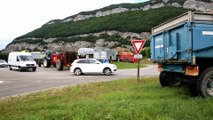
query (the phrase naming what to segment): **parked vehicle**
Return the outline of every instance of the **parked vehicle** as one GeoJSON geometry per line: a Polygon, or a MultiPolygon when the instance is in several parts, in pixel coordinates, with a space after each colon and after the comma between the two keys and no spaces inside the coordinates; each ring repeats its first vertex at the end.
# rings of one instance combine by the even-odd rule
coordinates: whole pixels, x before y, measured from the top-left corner
{"type": "Polygon", "coordinates": [[[29,70],[31,69],[32,71],[36,71],[37,65],[36,67],[36,63],[33,58],[31,54],[27,52],[10,52],[8,58],[8,62],[9,68],[10,70],[14,69],[18,69],[20,71],[25,70],[29,70]]]}
{"type": "Polygon", "coordinates": [[[70,67],[71,63],[76,59],[77,59],[77,53],[75,52],[65,51],[61,53],[58,52],[54,54],[49,54],[51,53],[46,54],[46,56],[43,61],[43,66],[47,68],[51,66],[52,65],[57,68],[57,70],[61,71],[61,69],[62,71],[64,66],[69,67],[70,67]]]}
{"type": "Polygon", "coordinates": [[[139,60],[134,58],[134,53],[130,52],[121,52],[119,55],[119,60],[122,62],[132,62],[137,63],[138,61],[139,60]]]}
{"type": "Polygon", "coordinates": [[[192,95],[200,95],[204,97],[213,97],[213,36],[213,13],[208,13],[188,12],[176,18],[166,22],[152,29],[151,46],[151,60],[158,63],[158,67],[161,72],[159,76],[160,80],[161,87],[178,85],[184,81],[189,83],[190,89],[192,95]]]}
{"type": "Polygon", "coordinates": [[[30,52],[33,58],[36,62],[39,67],[41,67],[42,62],[43,64],[43,60],[45,57],[45,53],[43,52],[30,52]]]}
{"type": "Polygon", "coordinates": [[[106,59],[111,60],[109,61],[113,61],[117,60],[117,58],[118,52],[115,50],[104,47],[96,47],[95,50],[94,54],[94,58],[102,61],[106,59]]]}
{"type": "Polygon", "coordinates": [[[107,63],[102,63],[96,59],[79,59],[75,60],[72,64],[70,68],[70,72],[74,73],[76,75],[80,75],[84,73],[102,73],[106,75],[111,75],[111,73],[115,72],[117,70],[117,66],[113,64],[107,63]]]}
{"type": "Polygon", "coordinates": [[[93,58],[94,57],[95,49],[91,48],[80,48],[78,51],[78,57],[81,58],[93,58]]]}
{"type": "Polygon", "coordinates": [[[3,68],[8,67],[8,64],[5,60],[1,59],[0,60],[0,68],[3,68]]]}

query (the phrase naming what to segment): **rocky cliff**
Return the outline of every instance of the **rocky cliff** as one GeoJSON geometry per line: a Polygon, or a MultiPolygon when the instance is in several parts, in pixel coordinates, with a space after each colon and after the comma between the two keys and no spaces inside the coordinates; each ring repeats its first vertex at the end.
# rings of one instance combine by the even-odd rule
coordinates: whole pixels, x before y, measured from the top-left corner
{"type": "Polygon", "coordinates": [[[146,4],[142,4],[140,7],[132,8],[125,8],[120,6],[117,8],[116,8],[109,10],[101,11],[103,10],[97,10],[94,14],[87,12],[89,13],[82,13],[69,17],[66,18],[62,20],[52,20],[45,24],[53,24],[57,22],[63,22],[76,21],[88,19],[94,17],[100,17],[109,15],[116,14],[129,11],[143,10],[144,11],[148,10],[153,9],[164,7],[166,6],[181,7],[189,9],[193,9],[198,11],[207,12],[213,12],[213,0],[212,0],[208,3],[201,0],[187,0],[183,3],[178,2],[173,2],[168,0],[163,0],[160,2],[156,0],[157,1],[153,0],[151,2],[146,4]]]}

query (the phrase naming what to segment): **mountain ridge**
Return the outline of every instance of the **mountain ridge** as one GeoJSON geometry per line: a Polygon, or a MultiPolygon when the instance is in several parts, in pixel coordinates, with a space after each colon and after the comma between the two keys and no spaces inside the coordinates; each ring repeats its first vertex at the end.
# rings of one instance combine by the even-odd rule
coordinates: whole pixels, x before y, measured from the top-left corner
{"type": "Polygon", "coordinates": [[[15,38],[12,43],[8,44],[5,50],[10,51],[24,49],[29,49],[34,50],[37,48],[38,50],[49,49],[53,49],[59,46],[51,43],[56,43],[65,44],[65,47],[76,51],[80,47],[95,47],[97,41],[101,41],[104,43],[101,45],[108,47],[115,47],[119,45],[126,47],[131,47],[129,39],[142,39],[145,37],[140,34],[147,34],[144,36],[147,36],[151,30],[151,28],[163,21],[181,14],[189,10],[189,9],[193,10],[208,11],[213,12],[213,5],[212,0],[204,0],[200,1],[192,0],[152,0],[143,3],[133,4],[129,4],[129,3],[113,5],[92,11],[85,12],[81,12],[75,15],[67,17],[61,20],[52,20],[46,23],[41,27],[22,36],[15,38]],[[136,36],[131,36],[127,38],[118,37],[110,31],[125,32],[129,32],[136,36]],[[93,35],[101,32],[105,32],[109,30],[109,32],[101,37],[106,36],[102,38],[93,35]],[[85,34],[90,34],[90,37],[86,36],[82,37],[85,34]],[[107,44],[114,42],[114,46],[107,44]],[[129,40],[129,44],[121,44],[123,43],[127,43],[129,40]],[[72,37],[80,35],[80,37],[72,37]]]}

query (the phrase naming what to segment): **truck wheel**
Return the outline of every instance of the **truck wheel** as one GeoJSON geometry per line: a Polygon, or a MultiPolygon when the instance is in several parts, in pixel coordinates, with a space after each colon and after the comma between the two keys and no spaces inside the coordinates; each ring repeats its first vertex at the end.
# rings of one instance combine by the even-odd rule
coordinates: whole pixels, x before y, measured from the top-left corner
{"type": "Polygon", "coordinates": [[[50,67],[50,63],[51,64],[49,60],[45,59],[43,61],[43,66],[46,68],[50,67]]]}
{"type": "Polygon", "coordinates": [[[165,87],[169,85],[168,80],[168,73],[164,71],[165,72],[161,72],[159,77],[160,83],[162,87],[165,87]]]}
{"type": "Polygon", "coordinates": [[[18,70],[20,73],[22,70],[22,69],[19,65],[18,70]]]}
{"type": "Polygon", "coordinates": [[[59,71],[63,70],[63,64],[62,60],[57,60],[56,63],[56,67],[58,71],[59,71]]]}
{"type": "Polygon", "coordinates": [[[36,68],[35,68],[32,69],[34,73],[36,70],[36,68]]]}
{"type": "Polygon", "coordinates": [[[9,70],[12,70],[12,68],[9,64],[9,70]]]}
{"type": "Polygon", "coordinates": [[[213,67],[209,67],[211,68],[208,68],[202,72],[198,80],[198,88],[199,94],[203,97],[213,97],[213,67]]]}
{"type": "Polygon", "coordinates": [[[82,72],[80,68],[76,68],[74,71],[74,74],[78,76],[82,74],[82,72]]]}

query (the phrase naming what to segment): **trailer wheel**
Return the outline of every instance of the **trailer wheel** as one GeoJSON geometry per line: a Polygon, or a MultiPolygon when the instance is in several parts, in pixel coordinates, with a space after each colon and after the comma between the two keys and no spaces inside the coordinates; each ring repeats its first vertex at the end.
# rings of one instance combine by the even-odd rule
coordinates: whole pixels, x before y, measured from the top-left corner
{"type": "Polygon", "coordinates": [[[164,71],[162,72],[161,72],[159,77],[160,83],[162,87],[165,87],[169,85],[168,82],[168,73],[164,71]]]}
{"type": "Polygon", "coordinates": [[[56,63],[56,67],[58,71],[59,71],[63,70],[63,64],[62,60],[57,60],[56,63]]]}
{"type": "Polygon", "coordinates": [[[82,74],[82,72],[80,68],[76,68],[74,71],[74,73],[77,77],[78,76],[82,74]]]}
{"type": "Polygon", "coordinates": [[[213,97],[213,67],[209,67],[211,68],[208,68],[202,72],[198,80],[198,88],[199,94],[203,97],[213,97]]]}
{"type": "Polygon", "coordinates": [[[180,75],[176,73],[167,73],[167,78],[168,86],[180,86],[181,84],[181,75],[180,75]]]}
{"type": "Polygon", "coordinates": [[[51,62],[49,60],[45,59],[43,61],[43,66],[46,68],[50,67],[51,62]]]}

